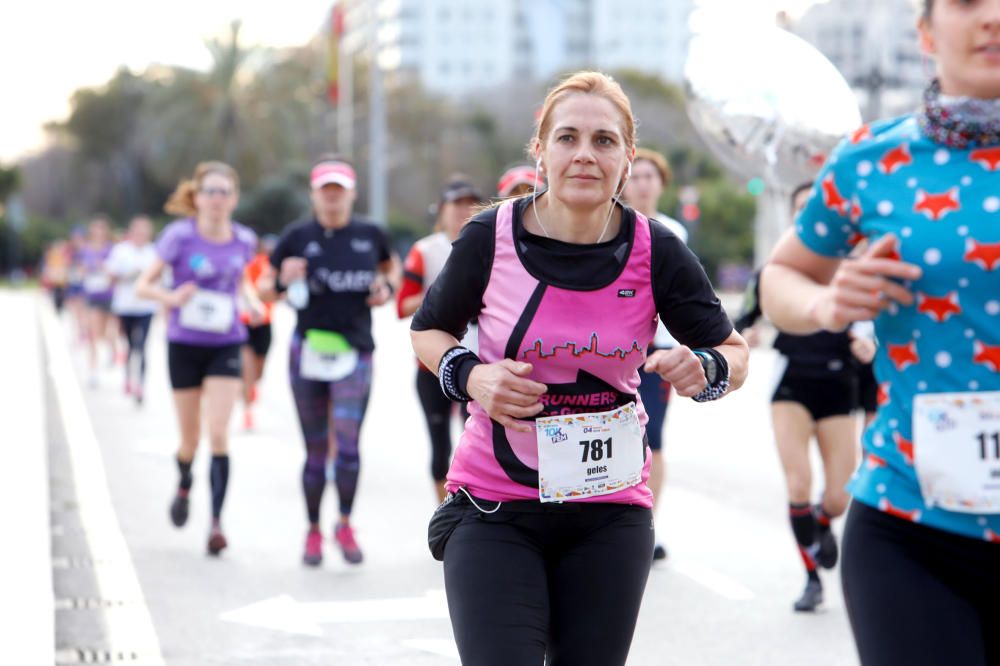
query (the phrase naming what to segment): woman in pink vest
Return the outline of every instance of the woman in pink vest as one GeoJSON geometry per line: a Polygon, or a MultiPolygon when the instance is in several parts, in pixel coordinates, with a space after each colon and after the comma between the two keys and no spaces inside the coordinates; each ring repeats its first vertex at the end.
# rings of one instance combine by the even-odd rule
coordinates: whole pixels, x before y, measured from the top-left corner
{"type": "Polygon", "coordinates": [[[456,401],[471,401],[468,420],[447,477],[448,497],[432,519],[431,550],[442,557],[451,619],[463,664],[624,665],[650,565],[653,545],[652,495],[646,484],[651,458],[644,431],[647,416],[637,395],[640,368],[656,372],[682,395],[701,401],[719,398],[744,383],[748,354],[746,344],[733,329],[697,259],[677,237],[618,202],[635,154],[635,124],[628,99],[616,82],[601,73],[583,72],[572,75],[548,93],[529,150],[548,183],[546,191],[507,201],[474,217],[463,229],[441,274],[428,292],[411,326],[414,347],[422,363],[436,371],[443,391],[456,401]],[[660,316],[680,345],[646,357],[660,316]],[[472,318],[479,323],[479,356],[458,344],[472,318]]]}

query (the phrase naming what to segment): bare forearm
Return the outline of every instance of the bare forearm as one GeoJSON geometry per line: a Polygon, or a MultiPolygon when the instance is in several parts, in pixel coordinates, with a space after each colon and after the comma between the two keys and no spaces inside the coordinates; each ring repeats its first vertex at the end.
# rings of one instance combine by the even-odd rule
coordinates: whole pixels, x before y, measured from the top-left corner
{"type": "Polygon", "coordinates": [[[146,283],[141,280],[136,284],[136,295],[140,298],[154,301],[166,305],[172,305],[171,294],[172,292],[155,283],[146,283]]]}
{"type": "Polygon", "coordinates": [[[729,375],[730,385],[729,392],[734,391],[741,387],[745,381],[748,373],[749,348],[746,342],[735,330],[726,341],[714,349],[724,356],[729,367],[729,375]]]}
{"type": "Polygon", "coordinates": [[[814,333],[822,328],[817,317],[818,307],[822,302],[828,288],[793,268],[779,264],[771,263],[764,268],[761,275],[760,290],[761,307],[764,313],[779,330],[792,334],[803,335],[814,333]]]}
{"type": "Polygon", "coordinates": [[[417,356],[424,365],[436,374],[439,363],[443,355],[450,349],[460,342],[453,336],[443,331],[433,329],[424,331],[411,331],[411,342],[417,356]]]}
{"type": "Polygon", "coordinates": [[[400,303],[399,312],[401,317],[404,317],[412,315],[419,309],[423,299],[423,293],[419,293],[403,298],[400,303]]]}

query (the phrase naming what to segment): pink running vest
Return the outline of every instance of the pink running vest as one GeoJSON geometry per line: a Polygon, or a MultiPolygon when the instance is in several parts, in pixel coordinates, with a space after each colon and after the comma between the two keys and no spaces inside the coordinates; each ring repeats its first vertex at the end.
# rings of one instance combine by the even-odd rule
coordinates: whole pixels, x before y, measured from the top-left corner
{"type": "MultiPolygon", "coordinates": [[[[542,415],[608,411],[633,400],[637,403],[642,426],[648,419],[638,398],[639,372],[656,328],[657,317],[651,282],[651,234],[648,220],[637,212],[631,251],[619,276],[609,286],[589,291],[565,289],[542,283],[526,270],[516,251],[512,201],[497,209],[494,258],[479,317],[479,356],[486,364],[508,358],[533,364],[531,378],[549,386],[541,401],[547,406],[542,415]]],[[[477,402],[471,402],[467,421],[447,477],[447,490],[454,492],[463,485],[474,496],[493,501],[538,500],[538,460],[535,434],[511,431],[492,421],[477,402]]],[[[652,455],[647,446],[641,484],[618,492],[577,501],[633,504],[652,507],[652,494],[646,485],[652,455]]]]}

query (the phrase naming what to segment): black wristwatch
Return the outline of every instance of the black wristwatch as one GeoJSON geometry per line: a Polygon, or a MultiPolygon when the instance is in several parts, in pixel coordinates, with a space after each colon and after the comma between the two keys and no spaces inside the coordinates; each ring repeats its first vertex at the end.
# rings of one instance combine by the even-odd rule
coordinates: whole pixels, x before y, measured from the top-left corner
{"type": "Polygon", "coordinates": [[[706,388],[693,398],[696,402],[704,402],[714,400],[723,396],[729,388],[729,368],[725,358],[721,353],[714,349],[708,348],[691,350],[698,356],[706,376],[707,384],[706,388]]]}
{"type": "Polygon", "coordinates": [[[708,385],[713,386],[717,384],[720,369],[718,363],[714,357],[709,354],[695,352],[701,362],[706,378],[708,385]]]}

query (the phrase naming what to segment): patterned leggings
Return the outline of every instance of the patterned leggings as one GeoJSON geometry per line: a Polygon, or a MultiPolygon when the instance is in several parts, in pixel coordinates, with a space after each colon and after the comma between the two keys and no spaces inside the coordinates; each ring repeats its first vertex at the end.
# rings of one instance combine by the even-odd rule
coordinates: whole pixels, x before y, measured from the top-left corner
{"type": "Polygon", "coordinates": [[[330,429],[333,424],[336,445],[335,478],[341,516],[350,516],[357,487],[360,466],[359,447],[359,433],[367,407],[371,384],[372,352],[360,352],[357,365],[352,373],[340,380],[329,382],[315,381],[302,378],[299,371],[302,339],[296,332],[292,340],[289,367],[290,382],[307,452],[302,478],[309,523],[319,523],[321,502],[326,483],[325,467],[328,455],[330,429]]]}

